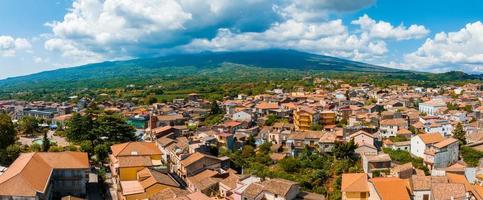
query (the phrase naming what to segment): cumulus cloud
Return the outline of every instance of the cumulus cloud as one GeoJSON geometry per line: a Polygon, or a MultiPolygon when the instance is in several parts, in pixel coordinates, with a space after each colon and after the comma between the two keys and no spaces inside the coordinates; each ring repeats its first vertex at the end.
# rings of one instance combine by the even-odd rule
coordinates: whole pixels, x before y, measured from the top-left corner
{"type": "Polygon", "coordinates": [[[371,18],[366,14],[351,22],[352,24],[359,25],[364,34],[367,34],[370,38],[389,39],[404,40],[413,39],[417,39],[425,37],[430,31],[421,25],[412,25],[408,27],[401,25],[395,27],[389,23],[384,21],[377,21],[371,18]]]}
{"type": "Polygon", "coordinates": [[[440,72],[452,70],[460,70],[468,72],[481,73],[483,70],[483,24],[479,21],[473,23],[469,23],[462,29],[456,32],[442,32],[438,33],[432,38],[427,39],[416,51],[405,55],[404,58],[406,68],[415,68],[424,69],[436,72],[440,72]]]}
{"type": "Polygon", "coordinates": [[[255,15],[251,12],[271,10],[273,5],[267,1],[255,0],[243,0],[239,1],[223,0],[208,1],[198,0],[149,0],[145,1],[129,0],[75,0],[72,8],[64,17],[63,21],[57,21],[46,24],[52,28],[54,36],[44,44],[48,50],[59,50],[66,56],[73,55],[97,59],[101,58],[100,55],[107,57],[117,57],[121,55],[135,56],[152,55],[164,48],[168,48],[191,41],[192,38],[201,37],[211,37],[219,27],[224,26],[241,30],[256,30],[266,28],[276,17],[276,13],[255,15]]]}
{"type": "Polygon", "coordinates": [[[276,11],[284,17],[289,19],[293,19],[299,21],[313,21],[322,19],[327,17],[330,13],[339,12],[346,12],[359,10],[373,4],[376,0],[356,0],[358,1],[350,0],[291,0],[283,2],[281,6],[276,5],[276,11]]]}
{"type": "Polygon", "coordinates": [[[349,34],[347,28],[342,23],[341,19],[318,23],[305,23],[293,20],[289,20],[282,23],[276,23],[264,32],[249,32],[237,33],[233,32],[228,29],[220,29],[216,37],[212,39],[196,39],[191,43],[181,48],[186,51],[202,51],[209,50],[216,51],[247,50],[273,48],[285,48],[296,49],[315,53],[362,59],[370,56],[380,56],[388,51],[383,41],[371,41],[366,37],[349,34]]]}
{"type": "Polygon", "coordinates": [[[371,5],[376,0],[282,0],[278,1],[262,0],[214,0],[210,1],[200,0],[75,0],[71,8],[61,21],[46,23],[53,31],[44,44],[45,49],[58,52],[65,57],[71,58],[78,62],[92,62],[110,59],[121,59],[159,55],[165,53],[184,51],[206,51],[249,50],[271,48],[287,48],[365,61],[370,61],[384,56],[388,51],[386,40],[405,40],[421,38],[430,32],[422,25],[413,25],[406,27],[404,25],[394,26],[387,22],[374,20],[365,15],[353,21],[359,28],[352,33],[340,19],[332,20],[327,16],[333,13],[356,11],[371,5]]]}
{"type": "Polygon", "coordinates": [[[27,39],[21,38],[15,38],[11,36],[1,35],[0,36],[0,57],[8,57],[15,56],[17,51],[22,50],[28,50],[32,47],[30,43],[27,39]]]}

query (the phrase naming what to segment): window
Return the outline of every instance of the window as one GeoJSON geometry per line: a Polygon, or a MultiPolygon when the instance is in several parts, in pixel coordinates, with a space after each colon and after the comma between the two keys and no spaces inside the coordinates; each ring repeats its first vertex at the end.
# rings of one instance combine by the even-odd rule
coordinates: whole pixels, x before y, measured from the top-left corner
{"type": "Polygon", "coordinates": [[[423,196],[423,200],[429,200],[429,195],[428,194],[424,194],[423,196]]]}

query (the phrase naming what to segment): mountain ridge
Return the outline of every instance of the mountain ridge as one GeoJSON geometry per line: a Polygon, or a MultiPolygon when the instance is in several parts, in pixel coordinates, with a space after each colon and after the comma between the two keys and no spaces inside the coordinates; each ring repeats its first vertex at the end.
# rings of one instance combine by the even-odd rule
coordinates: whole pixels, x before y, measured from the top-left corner
{"type": "MultiPolygon", "coordinates": [[[[0,80],[0,87],[4,90],[18,90],[35,88],[40,89],[44,87],[55,86],[60,88],[97,87],[116,87],[125,82],[147,81],[151,80],[162,81],[168,79],[173,79],[194,76],[201,73],[208,74],[214,71],[215,69],[227,65],[252,67],[243,69],[253,70],[253,73],[263,69],[264,73],[270,73],[266,71],[288,70],[295,73],[304,72],[363,73],[371,73],[396,75],[413,74],[427,74],[424,72],[416,72],[379,66],[335,57],[313,54],[294,50],[282,49],[270,49],[268,50],[242,51],[220,52],[206,52],[186,54],[180,54],[170,55],[152,58],[144,58],[121,61],[108,61],[41,72],[33,74],[9,78],[0,80]]],[[[464,78],[467,75],[459,75],[464,78]]]]}

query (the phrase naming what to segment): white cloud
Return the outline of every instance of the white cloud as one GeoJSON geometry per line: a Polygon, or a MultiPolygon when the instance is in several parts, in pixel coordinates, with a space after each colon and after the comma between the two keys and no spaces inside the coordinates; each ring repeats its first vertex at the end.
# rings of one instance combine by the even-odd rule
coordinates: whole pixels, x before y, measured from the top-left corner
{"type": "Polygon", "coordinates": [[[436,72],[442,72],[452,70],[460,70],[468,72],[480,73],[483,72],[483,24],[479,21],[473,23],[469,23],[462,29],[456,32],[441,32],[435,35],[433,39],[429,38],[414,52],[405,55],[404,60],[407,68],[415,68],[424,69],[436,72]]]}
{"type": "Polygon", "coordinates": [[[23,38],[15,38],[11,36],[1,35],[0,36],[0,57],[8,57],[15,56],[17,51],[22,50],[30,50],[32,46],[28,40],[23,38]]]}
{"type": "Polygon", "coordinates": [[[191,43],[181,48],[186,51],[202,51],[209,50],[216,51],[247,50],[273,48],[285,48],[296,49],[316,53],[343,57],[361,60],[384,55],[387,51],[385,42],[381,40],[373,41],[366,37],[350,34],[347,29],[342,23],[342,19],[316,23],[307,23],[291,20],[281,23],[276,23],[264,32],[251,32],[235,33],[227,29],[220,29],[216,37],[212,39],[196,39],[191,43]]]}
{"type": "Polygon", "coordinates": [[[371,18],[367,15],[364,15],[355,20],[350,23],[360,26],[361,30],[365,34],[372,38],[387,39],[405,40],[412,39],[417,39],[425,37],[429,32],[424,26],[420,25],[412,25],[408,27],[401,25],[395,27],[389,23],[384,21],[377,21],[371,18]]]}
{"type": "Polygon", "coordinates": [[[314,21],[326,18],[330,14],[336,12],[346,12],[359,10],[372,4],[376,1],[374,0],[356,0],[358,1],[350,0],[287,0],[281,5],[276,7],[277,12],[287,19],[293,19],[299,21],[314,21]]]}

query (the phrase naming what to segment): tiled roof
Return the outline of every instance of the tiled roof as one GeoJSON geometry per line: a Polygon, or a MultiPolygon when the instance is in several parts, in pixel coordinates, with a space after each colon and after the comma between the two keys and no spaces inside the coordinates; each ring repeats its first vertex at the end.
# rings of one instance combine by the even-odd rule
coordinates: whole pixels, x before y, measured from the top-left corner
{"type": "Polygon", "coordinates": [[[154,142],[128,142],[126,143],[116,144],[111,146],[111,150],[113,155],[116,157],[121,156],[142,155],[159,155],[162,153],[161,152],[158,148],[154,142]]]}
{"type": "Polygon", "coordinates": [[[369,192],[367,176],[367,174],[363,173],[345,173],[347,174],[342,174],[342,178],[341,189],[342,192],[369,192]]]}
{"type": "Polygon", "coordinates": [[[422,141],[426,144],[432,144],[437,143],[444,140],[444,138],[441,134],[437,133],[430,133],[426,134],[422,134],[416,135],[421,138],[422,141]]]}
{"type": "Polygon", "coordinates": [[[219,159],[216,157],[204,154],[199,152],[196,152],[190,155],[186,158],[182,160],[181,159],[181,164],[186,167],[204,158],[219,159]]]}
{"type": "Polygon", "coordinates": [[[43,152],[41,153],[24,153],[20,155],[2,175],[0,175],[0,196],[24,196],[28,197],[35,196],[37,192],[44,193],[50,178],[51,173],[53,169],[88,169],[89,165],[88,161],[87,154],[82,152],[43,152]]]}
{"type": "Polygon", "coordinates": [[[179,187],[180,186],[169,174],[160,172],[153,169],[145,168],[138,172],[138,176],[140,177],[143,175],[147,175],[147,178],[143,180],[139,180],[142,186],[146,189],[153,185],[158,183],[164,185],[175,187],[179,187]]]}
{"type": "Polygon", "coordinates": [[[150,156],[121,156],[117,158],[119,165],[119,167],[148,167],[153,165],[151,160],[150,156]]]}
{"type": "Polygon", "coordinates": [[[466,190],[464,184],[452,183],[433,183],[431,189],[433,200],[438,200],[459,199],[465,199],[466,195],[466,190]]]}
{"type": "Polygon", "coordinates": [[[394,177],[381,177],[379,178],[373,178],[370,180],[373,184],[378,194],[381,198],[381,200],[410,200],[408,184],[406,180],[401,179],[394,177]]]}
{"type": "Polygon", "coordinates": [[[433,145],[438,148],[443,148],[451,144],[458,142],[458,140],[454,138],[448,138],[444,140],[433,145]]]}

